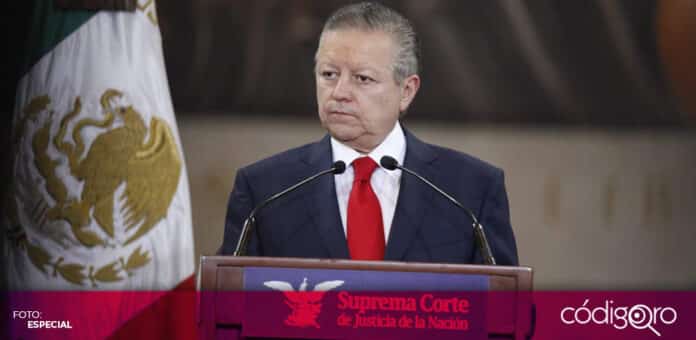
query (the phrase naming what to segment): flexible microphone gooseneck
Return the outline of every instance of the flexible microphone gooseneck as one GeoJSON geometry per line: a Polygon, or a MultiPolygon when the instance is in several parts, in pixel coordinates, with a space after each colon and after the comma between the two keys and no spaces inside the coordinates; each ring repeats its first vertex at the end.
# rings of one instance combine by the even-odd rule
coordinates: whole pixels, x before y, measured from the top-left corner
{"type": "Polygon", "coordinates": [[[329,173],[334,174],[340,174],[344,172],[346,168],[345,162],[339,160],[333,163],[332,167],[306,178],[299,182],[273,195],[255,207],[244,222],[240,236],[232,256],[245,256],[247,251],[247,247],[249,240],[249,236],[256,223],[256,215],[258,211],[270,203],[292,192],[306,184],[313,181],[318,178],[329,173]]]}
{"type": "Polygon", "coordinates": [[[479,250],[485,264],[490,265],[495,265],[496,263],[491,250],[482,226],[472,211],[465,207],[459,202],[451,196],[442,190],[425,178],[411,170],[399,165],[398,161],[392,157],[388,156],[384,156],[379,160],[382,167],[388,170],[394,170],[399,169],[417,178],[424,183],[446,198],[452,203],[467,213],[473,221],[473,229],[479,250]]]}

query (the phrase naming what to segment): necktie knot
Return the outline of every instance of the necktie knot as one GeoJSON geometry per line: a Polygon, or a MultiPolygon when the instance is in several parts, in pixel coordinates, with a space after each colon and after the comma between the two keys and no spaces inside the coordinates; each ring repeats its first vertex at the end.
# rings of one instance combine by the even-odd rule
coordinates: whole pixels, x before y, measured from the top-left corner
{"type": "Polygon", "coordinates": [[[362,157],[354,160],[352,164],[354,169],[355,176],[354,180],[359,181],[369,181],[373,172],[377,167],[377,163],[369,157],[362,157]]]}

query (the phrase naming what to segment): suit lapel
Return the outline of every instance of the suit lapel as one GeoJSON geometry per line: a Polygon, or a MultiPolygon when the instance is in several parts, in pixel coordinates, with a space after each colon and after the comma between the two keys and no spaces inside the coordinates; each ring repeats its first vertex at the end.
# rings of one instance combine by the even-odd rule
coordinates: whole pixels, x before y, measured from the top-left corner
{"type": "MultiPolygon", "coordinates": [[[[385,253],[385,260],[401,261],[411,241],[415,236],[430,208],[434,192],[417,179],[407,174],[402,174],[398,201],[385,253]]],[[[336,195],[334,177],[327,175],[317,180],[315,184],[315,194],[309,196],[307,206],[313,211],[312,217],[318,232],[331,258],[349,258],[348,248],[340,217],[336,195]]],[[[407,150],[404,162],[404,166],[419,173],[427,178],[433,178],[433,172],[430,164],[436,157],[434,150],[404,129],[407,146],[407,150]]],[[[330,167],[332,163],[332,154],[329,135],[327,135],[309,149],[303,161],[311,167],[314,173],[330,167]]]]}
{"type": "MultiPolygon", "coordinates": [[[[408,247],[415,236],[430,208],[434,192],[416,178],[406,173],[402,173],[397,205],[385,253],[385,260],[402,261],[408,247]]],[[[432,178],[432,169],[429,163],[433,161],[436,156],[432,148],[419,140],[404,128],[407,146],[404,166],[418,173],[427,178],[432,178]]]]}
{"type": "MultiPolygon", "coordinates": [[[[334,176],[330,175],[326,175],[316,180],[318,181],[314,184],[316,187],[314,195],[310,195],[307,205],[312,212],[312,217],[318,232],[331,258],[349,258],[349,254],[340,216],[335,188],[334,176]]],[[[304,161],[316,172],[329,168],[332,163],[332,153],[330,143],[330,137],[327,135],[320,141],[314,144],[310,149],[304,161]]]]}

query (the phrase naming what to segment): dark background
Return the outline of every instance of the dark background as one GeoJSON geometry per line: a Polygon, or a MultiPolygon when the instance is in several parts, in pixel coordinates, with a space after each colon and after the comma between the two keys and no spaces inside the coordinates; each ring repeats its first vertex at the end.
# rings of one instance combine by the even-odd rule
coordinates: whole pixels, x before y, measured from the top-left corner
{"type": "MultiPolygon", "coordinates": [[[[382,1],[412,20],[422,40],[422,88],[409,113],[409,119],[419,119],[492,123],[633,126],[682,126],[686,120],[679,114],[665,78],[657,46],[658,2],[653,0],[583,1],[540,0],[536,1],[413,1],[382,1]]],[[[158,2],[165,57],[176,112],[208,112],[300,116],[314,115],[315,109],[314,96],[313,57],[323,22],[333,10],[350,1],[291,1],[275,0],[249,1],[189,1],[176,0],[158,2]]]]}
{"type": "MultiPolygon", "coordinates": [[[[573,1],[551,0],[520,1],[512,0],[473,1],[439,0],[381,1],[396,9],[412,20],[422,40],[422,88],[410,111],[408,119],[514,124],[625,127],[684,127],[694,122],[696,108],[680,105],[675,93],[681,93],[681,101],[693,101],[693,87],[677,91],[667,72],[670,55],[687,57],[682,46],[696,46],[694,24],[686,34],[676,29],[666,34],[665,24],[696,20],[675,18],[674,13],[689,12],[676,7],[689,1],[620,0],[573,1]],[[674,7],[670,14],[664,7],[674,7]]],[[[313,116],[316,110],[314,101],[313,58],[322,24],[331,11],[351,1],[269,0],[247,1],[213,0],[169,0],[157,2],[166,63],[176,114],[212,113],[256,115],[313,116]]],[[[22,56],[31,4],[27,1],[13,3],[2,13],[8,47],[2,55],[2,98],[3,126],[9,125],[22,56]]],[[[672,67],[671,78],[685,74],[694,77],[688,62],[672,67]]]]}

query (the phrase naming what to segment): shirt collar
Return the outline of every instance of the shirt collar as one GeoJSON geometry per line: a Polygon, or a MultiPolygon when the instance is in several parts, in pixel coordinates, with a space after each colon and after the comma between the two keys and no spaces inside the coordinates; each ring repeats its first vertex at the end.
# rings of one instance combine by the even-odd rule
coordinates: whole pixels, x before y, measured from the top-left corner
{"type": "MultiPolygon", "coordinates": [[[[405,136],[399,122],[397,121],[393,129],[382,142],[371,152],[367,155],[379,164],[382,157],[387,155],[396,159],[399,164],[403,164],[406,151],[406,143],[405,136]]],[[[333,158],[333,162],[340,160],[345,162],[346,166],[350,166],[354,160],[365,155],[358,152],[346,145],[331,137],[331,143],[333,158]]]]}

